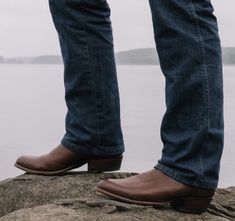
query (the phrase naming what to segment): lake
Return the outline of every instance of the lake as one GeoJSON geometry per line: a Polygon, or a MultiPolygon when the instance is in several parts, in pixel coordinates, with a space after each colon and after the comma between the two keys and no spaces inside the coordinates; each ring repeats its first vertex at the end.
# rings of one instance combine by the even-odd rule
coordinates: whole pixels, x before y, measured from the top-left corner
{"type": "MultiPolygon", "coordinates": [[[[66,112],[66,108],[64,100],[63,71],[63,65],[0,65],[0,135],[0,148],[1,152],[0,159],[0,180],[22,174],[21,171],[13,167],[15,160],[19,155],[26,154],[31,154],[35,155],[45,153],[49,151],[59,143],[64,133],[64,119],[66,112]]],[[[118,75],[120,90],[122,124],[126,149],[123,165],[121,171],[129,171],[140,172],[148,170],[154,166],[161,155],[162,144],[160,137],[160,124],[165,110],[164,95],[165,82],[160,70],[159,66],[118,66],[118,75]]],[[[235,141],[235,66],[224,66],[224,73],[225,103],[225,147],[222,160],[219,187],[235,186],[235,177],[234,173],[235,165],[235,149],[234,145],[235,141]]]]}

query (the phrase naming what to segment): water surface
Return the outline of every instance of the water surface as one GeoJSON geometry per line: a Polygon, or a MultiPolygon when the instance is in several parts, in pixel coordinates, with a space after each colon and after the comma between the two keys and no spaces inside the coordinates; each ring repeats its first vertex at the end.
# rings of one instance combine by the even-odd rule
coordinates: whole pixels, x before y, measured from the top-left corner
{"type": "MultiPolygon", "coordinates": [[[[1,136],[0,141],[0,148],[1,152],[0,159],[0,179],[3,179],[21,174],[21,171],[13,167],[13,163],[18,156],[22,154],[39,154],[48,152],[60,141],[64,133],[64,119],[66,112],[66,108],[64,100],[63,71],[63,65],[0,65],[0,132],[1,136]]],[[[159,66],[118,66],[118,75],[120,90],[122,123],[126,149],[122,171],[130,171],[141,172],[152,168],[157,162],[161,155],[162,144],[160,138],[160,126],[162,117],[165,109],[164,99],[164,90],[165,84],[163,75],[161,73],[159,66]]],[[[225,66],[224,71],[225,95],[225,147],[221,166],[220,187],[224,187],[235,185],[235,174],[234,176],[235,163],[234,159],[235,153],[234,145],[235,141],[235,66],[225,66]]]]}

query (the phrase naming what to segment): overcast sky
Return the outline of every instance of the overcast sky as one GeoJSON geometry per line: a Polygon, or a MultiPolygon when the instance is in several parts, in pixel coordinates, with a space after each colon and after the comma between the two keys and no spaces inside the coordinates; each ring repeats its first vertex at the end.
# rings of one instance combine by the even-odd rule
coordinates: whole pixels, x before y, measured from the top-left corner
{"type": "MultiPolygon", "coordinates": [[[[30,56],[48,54],[58,54],[60,53],[57,35],[53,25],[48,6],[48,0],[0,0],[0,25],[1,29],[0,40],[0,55],[5,57],[24,56],[30,56]]],[[[144,47],[154,47],[153,35],[150,11],[149,7],[148,0],[108,0],[109,3],[112,10],[112,18],[116,51],[144,47]]],[[[218,18],[222,42],[222,46],[235,46],[235,15],[234,11],[235,5],[235,0],[212,0],[215,9],[215,13],[218,18]]]]}

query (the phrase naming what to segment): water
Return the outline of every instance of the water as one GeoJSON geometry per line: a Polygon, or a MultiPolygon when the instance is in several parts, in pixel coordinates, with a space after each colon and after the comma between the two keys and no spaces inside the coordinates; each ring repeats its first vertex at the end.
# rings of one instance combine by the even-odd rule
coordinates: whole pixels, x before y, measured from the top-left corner
{"type": "MultiPolygon", "coordinates": [[[[63,65],[0,65],[0,132],[1,136],[0,141],[0,148],[1,152],[0,159],[0,179],[3,179],[21,174],[21,171],[13,167],[13,163],[18,156],[22,154],[39,154],[48,152],[60,141],[64,133],[64,118],[66,111],[64,100],[63,73],[63,65]]],[[[162,144],[160,138],[160,126],[162,117],[165,109],[164,98],[164,90],[165,82],[160,70],[159,66],[118,66],[118,74],[120,90],[122,123],[126,149],[122,171],[130,171],[141,172],[152,168],[157,162],[161,154],[162,144]]],[[[225,148],[222,160],[220,179],[219,187],[224,187],[235,185],[235,176],[233,172],[235,168],[235,149],[233,145],[235,142],[235,118],[234,114],[235,108],[235,93],[234,89],[235,81],[235,66],[227,66],[224,68],[225,98],[225,148]]]]}

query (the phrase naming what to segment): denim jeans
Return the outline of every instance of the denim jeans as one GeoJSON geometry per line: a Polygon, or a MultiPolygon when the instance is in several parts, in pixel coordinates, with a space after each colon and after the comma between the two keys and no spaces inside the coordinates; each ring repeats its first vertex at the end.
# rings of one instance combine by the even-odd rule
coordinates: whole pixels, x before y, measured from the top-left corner
{"type": "MultiPolygon", "coordinates": [[[[156,46],[162,71],[166,79],[165,91],[166,105],[166,111],[162,121],[161,130],[161,136],[163,143],[163,149],[161,158],[155,167],[176,180],[190,186],[211,189],[215,189],[218,184],[218,178],[223,145],[223,86],[221,48],[216,18],[213,14],[213,7],[209,0],[149,0],[152,16],[156,46]]],[[[66,133],[61,142],[68,148],[81,154],[102,156],[107,155],[121,154],[124,150],[123,138],[120,123],[120,117],[119,96],[114,54],[112,31],[109,6],[106,0],[49,0],[52,15],[59,37],[64,64],[65,96],[68,112],[66,118],[66,133]]]]}

